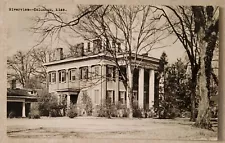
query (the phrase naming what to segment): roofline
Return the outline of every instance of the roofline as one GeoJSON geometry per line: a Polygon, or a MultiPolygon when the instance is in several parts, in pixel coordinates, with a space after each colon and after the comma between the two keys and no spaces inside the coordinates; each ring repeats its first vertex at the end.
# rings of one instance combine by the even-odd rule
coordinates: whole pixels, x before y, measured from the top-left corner
{"type": "Polygon", "coordinates": [[[38,99],[38,97],[25,96],[7,96],[7,98],[11,97],[12,98],[16,98],[29,99],[38,99]]]}
{"type": "MultiPolygon", "coordinates": [[[[104,53],[99,53],[101,54],[86,56],[78,57],[63,59],[64,60],[59,60],[46,63],[42,64],[45,66],[48,66],[53,65],[65,63],[67,62],[80,61],[88,59],[90,59],[98,57],[112,57],[108,55],[107,55],[104,53]]],[[[142,59],[150,61],[157,62],[157,64],[160,60],[160,59],[152,57],[142,55],[138,55],[137,57],[138,59],[142,59]]],[[[116,57],[119,58],[123,58],[124,56],[128,56],[128,52],[127,54],[120,54],[116,57]]],[[[132,57],[135,57],[135,55],[136,54],[132,53],[132,57]]]]}
{"type": "Polygon", "coordinates": [[[61,60],[54,61],[42,64],[45,66],[53,65],[58,64],[64,63],[67,62],[77,61],[81,61],[86,59],[100,57],[105,56],[105,54],[103,53],[99,53],[101,54],[87,56],[83,56],[79,57],[69,58],[61,60]]]}

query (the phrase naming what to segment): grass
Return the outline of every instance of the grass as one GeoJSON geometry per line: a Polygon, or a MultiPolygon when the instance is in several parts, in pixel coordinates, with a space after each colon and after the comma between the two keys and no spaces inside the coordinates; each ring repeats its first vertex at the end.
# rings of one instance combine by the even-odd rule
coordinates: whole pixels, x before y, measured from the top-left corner
{"type": "Polygon", "coordinates": [[[38,120],[30,119],[8,119],[7,124],[7,133],[9,137],[14,138],[18,138],[22,140],[26,138],[33,138],[37,139],[44,138],[67,138],[86,139],[90,138],[97,139],[152,139],[187,140],[217,140],[217,130],[213,131],[202,129],[197,128],[192,126],[193,122],[190,122],[186,119],[175,119],[171,120],[167,119],[166,120],[160,119],[149,119],[151,118],[143,119],[114,118],[113,119],[90,117],[79,117],[72,119],[65,117],[61,117],[59,118],[42,118],[38,120]]]}

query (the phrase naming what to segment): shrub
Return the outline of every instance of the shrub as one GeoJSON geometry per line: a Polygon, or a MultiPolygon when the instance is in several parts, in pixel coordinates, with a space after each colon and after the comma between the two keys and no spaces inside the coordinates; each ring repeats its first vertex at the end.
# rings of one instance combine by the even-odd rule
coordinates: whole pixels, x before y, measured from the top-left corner
{"type": "Polygon", "coordinates": [[[97,111],[97,116],[100,117],[106,117],[106,113],[105,106],[103,104],[102,107],[101,105],[97,111]]]}
{"type": "Polygon", "coordinates": [[[91,99],[88,95],[87,92],[83,92],[83,96],[82,94],[81,98],[79,98],[77,103],[76,104],[77,108],[77,112],[79,116],[91,116],[93,113],[93,107],[91,99]]]}
{"type": "Polygon", "coordinates": [[[185,111],[181,113],[181,117],[184,118],[190,118],[191,116],[191,112],[189,111],[185,111]]]}
{"type": "Polygon", "coordinates": [[[70,107],[70,108],[67,113],[67,115],[70,119],[71,118],[77,117],[78,113],[76,105],[71,104],[70,107]]]}
{"type": "Polygon", "coordinates": [[[137,108],[133,109],[133,117],[140,118],[144,117],[143,116],[143,112],[140,108],[137,108]]]}
{"type": "Polygon", "coordinates": [[[60,109],[51,109],[49,112],[49,116],[52,117],[61,117],[62,115],[60,111],[60,109]]]}
{"type": "Polygon", "coordinates": [[[126,108],[122,111],[125,111],[123,113],[123,117],[128,117],[129,113],[127,108],[126,108]]]}
{"type": "Polygon", "coordinates": [[[145,118],[151,118],[155,117],[155,115],[154,108],[149,108],[151,109],[146,110],[145,114],[145,118]]]}
{"type": "Polygon", "coordinates": [[[97,112],[97,116],[100,117],[106,117],[110,118],[113,117],[117,117],[118,115],[117,109],[117,105],[115,105],[115,104],[111,102],[111,98],[107,98],[105,101],[104,99],[102,103],[104,103],[100,106],[96,106],[98,107],[97,112]]]}
{"type": "Polygon", "coordinates": [[[31,106],[31,109],[29,115],[28,113],[28,118],[33,119],[40,119],[40,114],[38,106],[39,105],[33,104],[33,106],[31,106]]]}
{"type": "Polygon", "coordinates": [[[44,91],[40,91],[40,93],[38,95],[38,104],[41,117],[42,116],[49,116],[50,109],[50,105],[49,103],[51,99],[51,95],[50,92],[49,94],[47,90],[42,90],[44,91]]]}
{"type": "Polygon", "coordinates": [[[140,118],[144,117],[144,110],[139,108],[138,106],[138,102],[136,99],[133,103],[133,117],[140,118]]]}
{"type": "Polygon", "coordinates": [[[84,109],[86,113],[88,116],[92,115],[92,109],[93,111],[92,103],[91,99],[86,92],[85,92],[82,97],[82,102],[84,106],[84,109]]]}
{"type": "Polygon", "coordinates": [[[61,111],[61,110],[65,111],[66,107],[66,106],[65,102],[66,104],[65,98],[62,103],[58,104],[58,100],[56,96],[49,93],[47,92],[49,91],[44,90],[40,93],[39,94],[38,103],[40,114],[40,115],[44,116],[57,117],[62,116],[61,111]]]}
{"type": "Polygon", "coordinates": [[[63,104],[59,104],[58,102],[58,98],[57,100],[56,96],[52,95],[49,97],[51,97],[48,103],[49,105],[49,116],[52,117],[61,117],[62,116],[61,109],[62,111],[65,107],[65,105],[63,104]]]}
{"type": "Polygon", "coordinates": [[[162,119],[174,119],[176,116],[177,115],[176,112],[175,108],[169,105],[170,104],[166,104],[163,106],[159,107],[159,118],[162,119]]]}

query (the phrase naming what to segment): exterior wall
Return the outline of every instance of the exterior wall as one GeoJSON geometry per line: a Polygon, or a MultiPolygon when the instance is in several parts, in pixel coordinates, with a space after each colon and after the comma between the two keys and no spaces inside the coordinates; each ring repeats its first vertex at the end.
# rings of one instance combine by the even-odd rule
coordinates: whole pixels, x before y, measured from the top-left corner
{"type": "MultiPolygon", "coordinates": [[[[82,88],[86,86],[91,86],[89,85],[93,82],[92,79],[87,79],[89,80],[83,79],[79,79],[80,75],[79,68],[82,67],[88,66],[89,67],[88,70],[91,71],[92,69],[90,68],[91,66],[103,64],[104,62],[98,59],[94,59],[90,60],[80,61],[75,62],[59,64],[55,65],[49,66],[48,65],[47,72],[55,71],[57,73],[57,71],[64,69],[69,70],[67,69],[76,68],[76,80],[74,81],[69,81],[69,85],[68,82],[60,83],[58,81],[58,77],[56,73],[56,83],[49,83],[49,92],[53,92],[60,89],[73,88],[82,88]]],[[[68,80],[68,75],[67,78],[68,80]]]]}
{"type": "MultiPolygon", "coordinates": [[[[49,92],[58,95],[62,94],[67,95],[67,100],[68,98],[67,105],[71,99],[72,94],[78,94],[68,91],[71,89],[75,89],[79,90],[78,95],[77,103],[80,104],[84,92],[86,92],[91,99],[93,106],[100,105],[106,97],[108,91],[113,90],[114,92],[115,103],[118,103],[120,92],[124,92],[124,98],[123,103],[126,104],[125,98],[127,101],[127,94],[126,89],[122,81],[119,80],[118,71],[116,71],[114,80],[106,80],[106,66],[114,64],[108,60],[104,60],[97,57],[95,58],[87,58],[84,60],[75,60],[77,59],[71,60],[58,62],[51,64],[51,63],[47,65],[47,72],[52,72],[52,71],[56,72],[56,83],[49,83],[49,92]],[[80,68],[88,66],[88,79],[80,79],[80,68]],[[65,82],[59,84],[58,71],[66,69],[66,78],[65,82]],[[76,77],[75,81],[69,81],[69,75],[68,73],[70,69],[76,69],[75,73],[75,77],[76,77]],[[99,65],[99,76],[93,79],[92,75],[95,70],[93,66],[97,66],[95,65],[99,65]],[[98,94],[98,97],[95,96],[98,94]]],[[[142,62],[137,72],[138,73],[137,78],[139,89],[136,89],[136,92],[138,99],[142,99],[138,103],[141,108],[146,108],[144,107],[150,108],[150,106],[153,106],[154,98],[149,96],[154,96],[154,71],[157,65],[156,63],[151,64],[151,62],[142,62]],[[149,88],[144,89],[145,84],[144,82],[144,78],[147,78],[149,88]],[[147,74],[150,76],[145,76],[144,71],[147,70],[147,74]],[[138,76],[142,73],[141,77],[138,76]],[[149,101],[143,101],[147,99],[149,101]],[[142,87],[140,90],[140,86],[142,87]]]]}

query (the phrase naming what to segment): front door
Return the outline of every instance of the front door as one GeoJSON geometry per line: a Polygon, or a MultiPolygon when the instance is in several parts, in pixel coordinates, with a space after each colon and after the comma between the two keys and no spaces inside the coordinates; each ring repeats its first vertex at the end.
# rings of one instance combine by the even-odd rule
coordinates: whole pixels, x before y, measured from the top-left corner
{"type": "Polygon", "coordinates": [[[76,104],[77,103],[78,95],[76,94],[71,94],[70,96],[70,100],[72,104],[76,104]]]}

